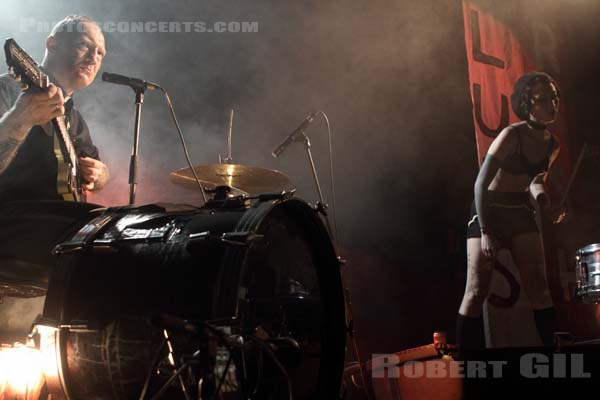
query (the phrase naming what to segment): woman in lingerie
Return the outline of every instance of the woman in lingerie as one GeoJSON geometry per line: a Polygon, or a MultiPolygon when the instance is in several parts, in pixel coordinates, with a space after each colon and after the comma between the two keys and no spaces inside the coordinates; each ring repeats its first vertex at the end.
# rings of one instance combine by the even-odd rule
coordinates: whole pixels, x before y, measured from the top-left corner
{"type": "MultiPolygon", "coordinates": [[[[538,202],[541,210],[550,211],[548,198],[544,191],[544,184],[549,169],[559,153],[559,143],[547,128],[558,117],[559,93],[557,84],[549,75],[539,72],[524,74],[516,83],[511,98],[513,111],[522,120],[505,128],[492,143],[479,171],[474,188],[474,199],[467,234],[467,279],[465,291],[457,318],[457,344],[463,348],[477,349],[485,347],[483,329],[482,308],[489,291],[494,259],[500,247],[508,248],[519,271],[523,288],[534,311],[535,324],[543,344],[549,346],[553,343],[555,311],[547,283],[541,237],[535,219],[531,200],[538,202]]],[[[555,213],[554,222],[560,222],[565,213],[555,213]]]]}

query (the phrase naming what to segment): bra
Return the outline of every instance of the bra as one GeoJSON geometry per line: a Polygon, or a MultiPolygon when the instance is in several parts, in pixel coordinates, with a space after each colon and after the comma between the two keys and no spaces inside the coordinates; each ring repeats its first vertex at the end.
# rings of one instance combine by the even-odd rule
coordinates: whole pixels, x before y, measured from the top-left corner
{"type": "Polygon", "coordinates": [[[514,175],[518,175],[527,174],[532,178],[539,174],[548,170],[550,156],[554,146],[554,138],[552,137],[550,141],[546,156],[541,160],[535,163],[530,163],[528,159],[522,154],[521,135],[518,135],[518,141],[516,151],[505,158],[501,162],[501,169],[505,170],[505,171],[514,175]]]}

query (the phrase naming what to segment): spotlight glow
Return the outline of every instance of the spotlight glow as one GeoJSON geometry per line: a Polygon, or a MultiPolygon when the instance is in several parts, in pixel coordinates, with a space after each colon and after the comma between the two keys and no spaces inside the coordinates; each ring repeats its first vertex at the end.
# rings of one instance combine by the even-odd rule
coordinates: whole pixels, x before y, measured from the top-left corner
{"type": "Polygon", "coordinates": [[[38,399],[40,394],[43,383],[43,376],[41,364],[41,356],[39,350],[18,343],[11,347],[4,347],[0,348],[0,399],[10,400],[15,399],[29,400],[38,399]]]}

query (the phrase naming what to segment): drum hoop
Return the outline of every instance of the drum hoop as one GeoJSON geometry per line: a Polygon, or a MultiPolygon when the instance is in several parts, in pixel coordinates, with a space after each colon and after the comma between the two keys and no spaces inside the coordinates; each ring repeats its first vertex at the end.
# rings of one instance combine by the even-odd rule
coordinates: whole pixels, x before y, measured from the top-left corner
{"type": "MultiPolygon", "coordinates": [[[[243,248],[231,246],[225,250],[216,283],[217,290],[215,290],[213,297],[213,308],[212,313],[215,318],[221,320],[229,320],[236,321],[239,317],[239,297],[235,296],[231,297],[223,296],[223,294],[235,292],[241,287],[243,278],[245,273],[245,260],[248,253],[248,247],[243,248]]],[[[232,232],[256,232],[260,230],[262,224],[266,218],[276,207],[285,206],[301,207],[308,211],[309,210],[314,211],[307,202],[297,197],[283,199],[271,199],[257,202],[242,215],[232,232]]],[[[319,221],[322,230],[322,234],[329,238],[324,225],[317,216],[315,211],[315,220],[319,221]]],[[[333,255],[335,253],[332,247],[333,255]]]]}
{"type": "Polygon", "coordinates": [[[581,255],[595,252],[600,251],[600,243],[593,243],[595,244],[590,244],[578,249],[576,253],[577,255],[581,255]]]}
{"type": "Polygon", "coordinates": [[[55,327],[37,324],[35,328],[40,337],[40,352],[45,361],[42,363],[47,389],[50,395],[58,400],[70,400],[72,397],[69,390],[68,377],[66,373],[67,369],[66,338],[68,331],[66,328],[55,327]]]}

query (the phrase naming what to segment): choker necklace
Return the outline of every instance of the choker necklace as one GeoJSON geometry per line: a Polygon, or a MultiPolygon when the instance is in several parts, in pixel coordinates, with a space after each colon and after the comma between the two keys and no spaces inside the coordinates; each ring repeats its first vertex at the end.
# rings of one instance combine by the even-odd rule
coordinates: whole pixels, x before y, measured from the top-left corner
{"type": "Polygon", "coordinates": [[[527,119],[527,124],[531,126],[532,128],[540,130],[544,130],[548,127],[546,125],[542,124],[541,124],[530,119],[528,121],[527,119]]]}

